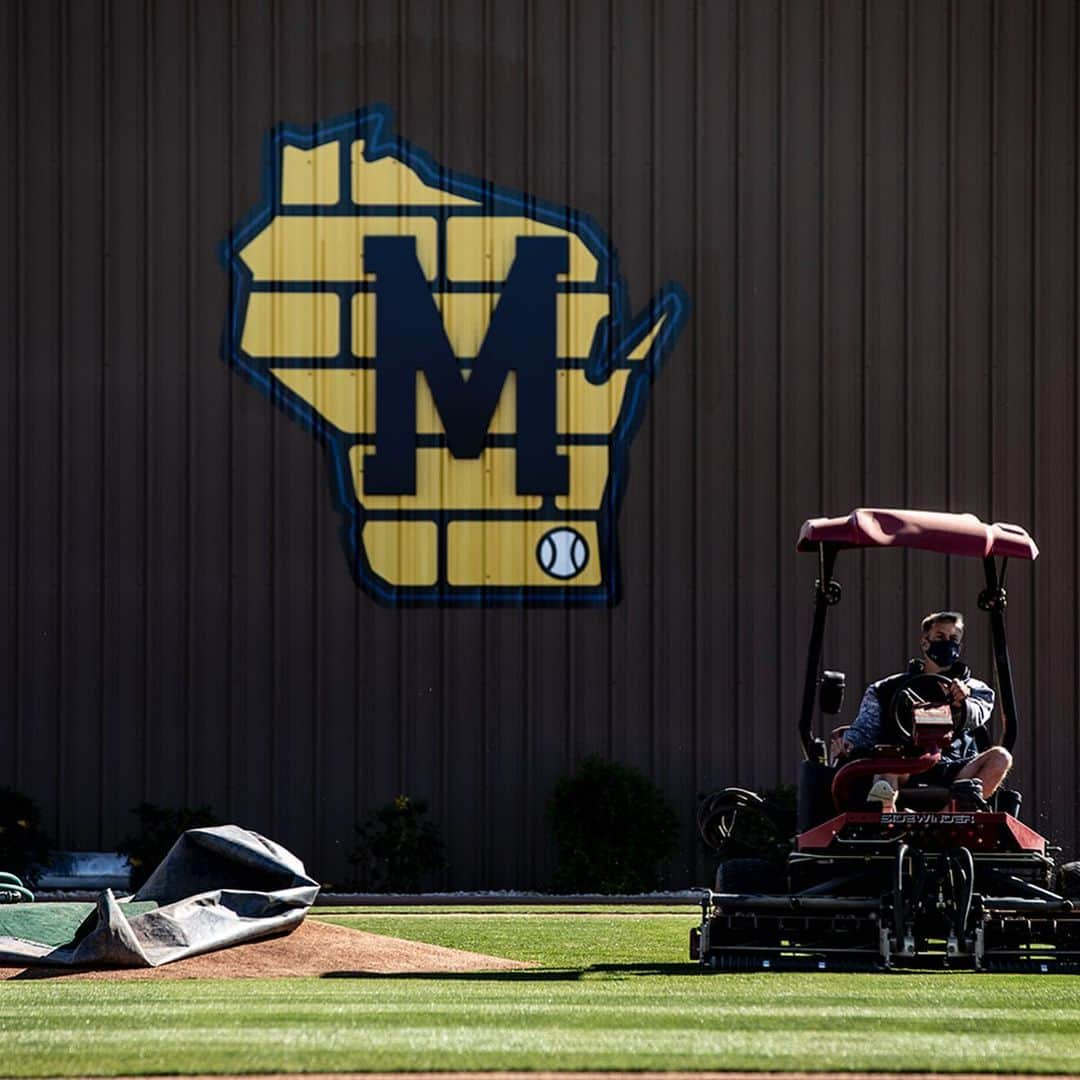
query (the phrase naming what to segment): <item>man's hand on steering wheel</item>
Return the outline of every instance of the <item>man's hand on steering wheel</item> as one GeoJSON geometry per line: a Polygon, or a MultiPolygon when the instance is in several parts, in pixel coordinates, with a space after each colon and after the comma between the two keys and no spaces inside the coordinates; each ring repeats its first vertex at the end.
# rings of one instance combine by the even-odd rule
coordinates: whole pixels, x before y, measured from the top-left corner
{"type": "Polygon", "coordinates": [[[953,705],[954,688],[961,682],[937,673],[916,673],[906,679],[894,693],[892,704],[892,721],[902,743],[911,740],[913,727],[913,711],[916,706],[927,705],[953,705]]]}
{"type": "Polygon", "coordinates": [[[959,679],[952,679],[948,688],[948,693],[951,705],[957,708],[962,707],[971,693],[970,686],[965,680],[959,679]]]}

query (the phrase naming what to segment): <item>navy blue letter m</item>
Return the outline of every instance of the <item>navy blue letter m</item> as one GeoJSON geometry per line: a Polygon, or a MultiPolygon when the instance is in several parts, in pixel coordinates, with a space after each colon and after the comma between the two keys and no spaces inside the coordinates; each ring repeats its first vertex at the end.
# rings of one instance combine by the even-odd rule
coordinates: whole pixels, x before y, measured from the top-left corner
{"type": "Polygon", "coordinates": [[[519,237],[514,261],[468,379],[464,377],[417,259],[414,237],[366,236],[364,252],[365,269],[376,276],[376,452],[365,459],[364,492],[370,495],[408,495],[416,491],[416,372],[424,373],[446,433],[447,447],[456,458],[477,458],[483,451],[491,421],[509,371],[516,371],[517,430],[516,481],[518,494],[558,495],[569,492],[568,458],[556,453],[556,276],[568,269],[568,243],[566,237],[519,237]]]}

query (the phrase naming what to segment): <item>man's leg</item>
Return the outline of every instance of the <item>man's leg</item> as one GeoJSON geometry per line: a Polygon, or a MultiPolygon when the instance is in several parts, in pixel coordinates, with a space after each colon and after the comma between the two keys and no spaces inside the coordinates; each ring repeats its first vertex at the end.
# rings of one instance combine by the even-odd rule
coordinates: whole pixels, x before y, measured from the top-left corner
{"type": "Polygon", "coordinates": [[[1004,747],[994,746],[978,755],[966,763],[956,774],[956,780],[978,778],[982,781],[983,795],[987,798],[994,793],[1006,776],[1013,763],[1012,755],[1004,747]]]}

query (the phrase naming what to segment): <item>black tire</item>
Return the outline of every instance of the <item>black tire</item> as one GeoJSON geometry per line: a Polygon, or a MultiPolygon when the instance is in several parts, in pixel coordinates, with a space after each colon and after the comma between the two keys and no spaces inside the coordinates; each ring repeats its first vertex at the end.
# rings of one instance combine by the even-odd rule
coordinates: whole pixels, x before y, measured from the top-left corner
{"type": "Polygon", "coordinates": [[[1074,861],[1062,865],[1057,869],[1056,876],[1057,891],[1066,899],[1080,899],[1080,861],[1074,861]]]}
{"type": "Polygon", "coordinates": [[[715,892],[734,894],[758,894],[775,892],[780,887],[779,876],[774,868],[767,860],[755,858],[736,858],[722,861],[717,867],[715,885],[715,892]]]}

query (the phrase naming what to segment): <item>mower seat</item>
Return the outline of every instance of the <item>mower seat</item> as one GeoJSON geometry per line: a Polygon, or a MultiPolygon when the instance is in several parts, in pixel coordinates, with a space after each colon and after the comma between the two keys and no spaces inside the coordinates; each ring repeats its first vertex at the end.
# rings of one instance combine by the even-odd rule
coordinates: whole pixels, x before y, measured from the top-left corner
{"type": "Polygon", "coordinates": [[[838,768],[833,776],[831,788],[832,801],[837,812],[863,809],[872,778],[875,774],[892,775],[908,775],[910,787],[917,788],[919,775],[924,773],[940,760],[940,753],[936,751],[917,755],[904,755],[898,747],[876,746],[872,753],[849,760],[838,768]]]}
{"type": "Polygon", "coordinates": [[[932,812],[943,809],[950,801],[951,795],[948,787],[926,783],[916,783],[913,778],[912,782],[901,784],[897,799],[897,804],[911,810],[932,812]]]}

